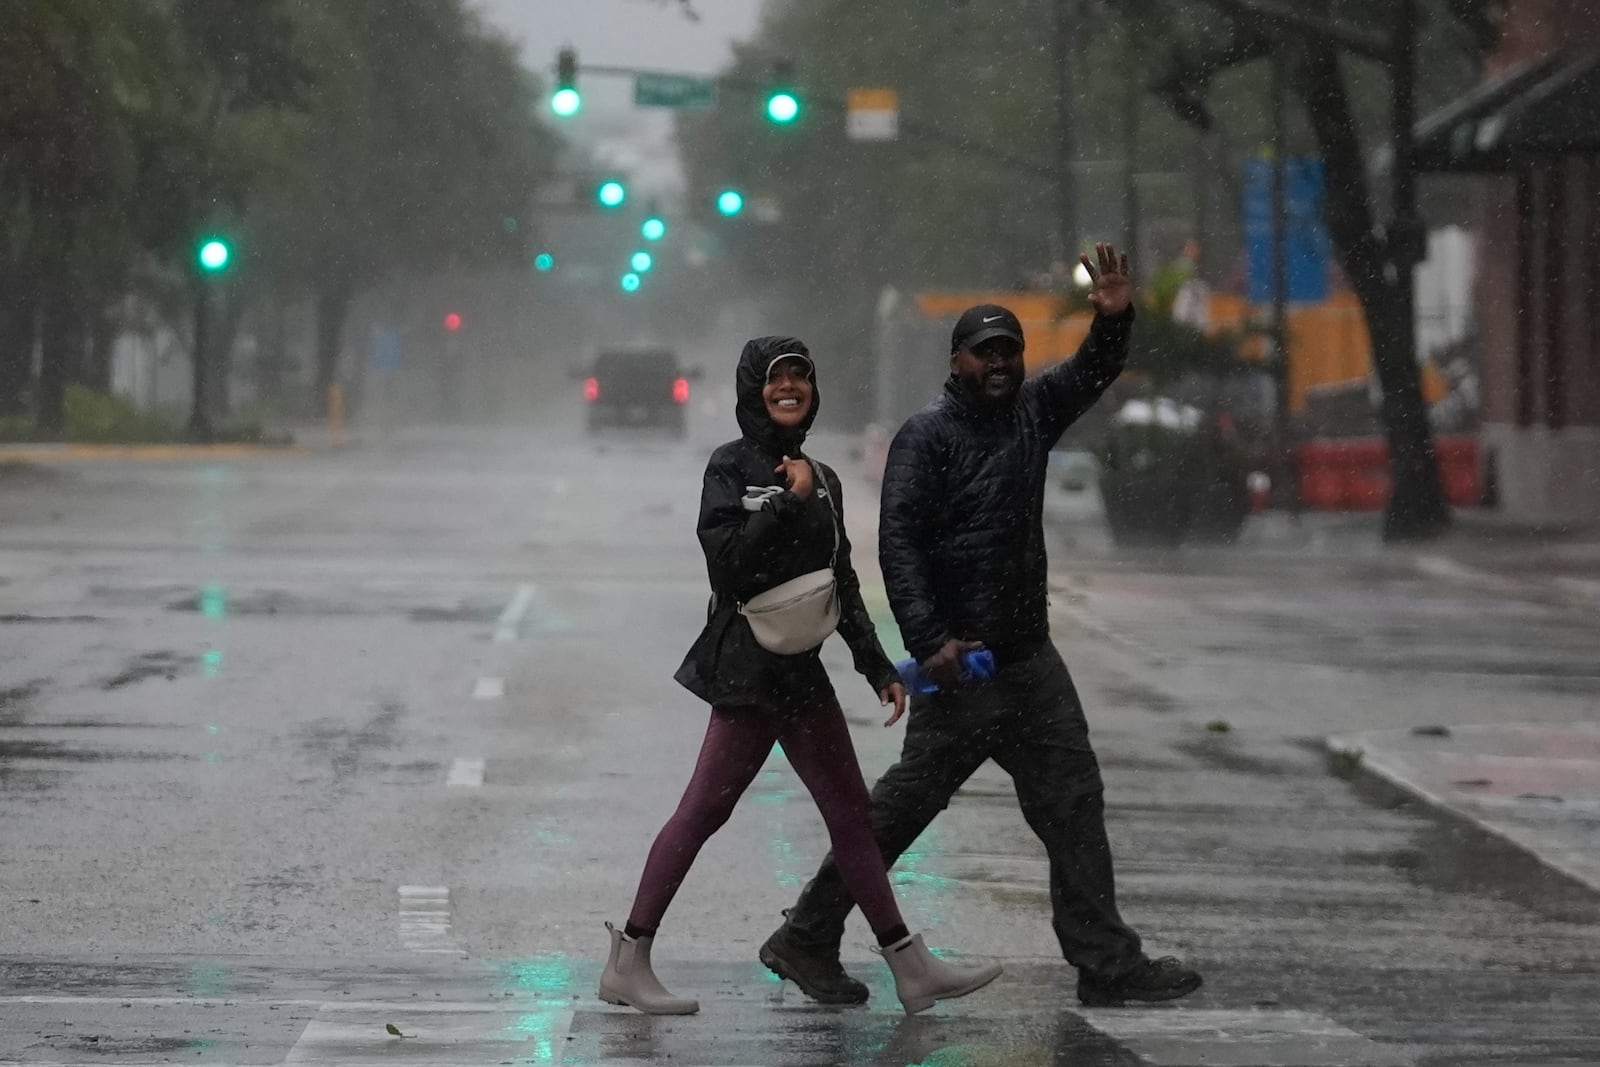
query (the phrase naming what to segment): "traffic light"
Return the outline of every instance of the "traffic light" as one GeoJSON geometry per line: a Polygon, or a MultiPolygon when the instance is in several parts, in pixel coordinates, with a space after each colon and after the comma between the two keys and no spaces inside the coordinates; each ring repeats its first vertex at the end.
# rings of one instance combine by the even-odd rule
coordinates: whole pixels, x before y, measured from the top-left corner
{"type": "Polygon", "coordinates": [[[614,179],[609,179],[604,181],[597,187],[596,194],[599,203],[606,208],[618,208],[626,201],[626,188],[622,182],[614,179]]]}
{"type": "Polygon", "coordinates": [[[620,285],[624,292],[632,293],[638,291],[642,284],[642,280],[639,274],[634,272],[625,273],[621,278],[620,285]]]}
{"type": "Polygon", "coordinates": [[[210,236],[203,239],[197,247],[196,258],[199,268],[208,273],[217,273],[226,269],[232,259],[232,249],[227,240],[219,236],[210,236]]]}
{"type": "Polygon", "coordinates": [[[641,236],[648,241],[659,241],[665,236],[667,229],[665,221],[657,215],[653,213],[641,223],[641,236]]]}
{"type": "Polygon", "coordinates": [[[463,323],[462,317],[459,313],[453,312],[448,312],[443,319],[443,324],[444,328],[447,332],[454,333],[459,331],[463,323]]]}
{"type": "Polygon", "coordinates": [[[553,255],[547,252],[541,252],[535,257],[534,264],[537,271],[542,272],[549,272],[555,267],[555,260],[553,255]]]}
{"type": "Polygon", "coordinates": [[[575,51],[569,48],[564,48],[558,54],[556,89],[552,95],[550,103],[553,112],[559,117],[566,118],[576,115],[581,108],[581,95],[576,87],[577,59],[575,51]]]}
{"type": "Polygon", "coordinates": [[[792,64],[785,60],[775,64],[773,82],[766,99],[766,115],[773,124],[784,125],[792,123],[798,118],[801,108],[801,102],[793,86],[793,73],[792,64]]]}
{"type": "Polygon", "coordinates": [[[744,204],[744,199],[741,193],[733,189],[726,189],[718,194],[716,201],[717,210],[724,216],[730,217],[737,216],[742,211],[744,204]]]}
{"type": "Polygon", "coordinates": [[[641,250],[634,253],[631,258],[630,265],[633,271],[641,275],[650,271],[653,265],[653,258],[649,252],[641,250]]]}

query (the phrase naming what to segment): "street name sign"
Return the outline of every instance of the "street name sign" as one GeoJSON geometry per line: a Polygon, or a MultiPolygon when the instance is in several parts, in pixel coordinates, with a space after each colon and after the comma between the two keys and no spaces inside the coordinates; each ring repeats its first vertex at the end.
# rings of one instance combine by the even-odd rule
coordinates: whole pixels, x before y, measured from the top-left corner
{"type": "Polygon", "coordinates": [[[706,108],[716,104],[716,84],[714,79],[663,73],[640,73],[635,76],[634,91],[635,106],[644,107],[689,108],[706,108]]]}

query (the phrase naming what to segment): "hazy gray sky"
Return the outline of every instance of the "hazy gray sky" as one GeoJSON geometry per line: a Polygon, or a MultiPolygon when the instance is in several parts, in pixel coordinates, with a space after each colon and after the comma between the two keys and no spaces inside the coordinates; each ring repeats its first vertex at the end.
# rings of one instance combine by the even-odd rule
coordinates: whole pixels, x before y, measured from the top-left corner
{"type": "Polygon", "coordinates": [[[581,76],[583,64],[630,66],[711,74],[721,69],[731,57],[730,43],[752,37],[758,25],[764,0],[692,0],[700,21],[688,20],[676,0],[474,0],[474,4],[489,22],[522,43],[524,64],[549,79],[558,49],[569,44],[578,51],[584,107],[578,118],[561,122],[562,129],[576,142],[588,144],[602,160],[627,170],[646,186],[665,187],[677,182],[676,159],[672,152],[671,117],[660,111],[634,109],[631,85],[627,79],[581,76]]]}
{"type": "Polygon", "coordinates": [[[685,18],[678,3],[655,0],[476,0],[476,5],[492,23],[523,42],[527,64],[540,70],[552,64],[557,50],[565,43],[577,48],[582,62],[658,67],[712,73],[729,58],[729,42],[751,37],[758,23],[763,0],[694,0],[692,7],[701,17],[698,23],[685,18]]]}

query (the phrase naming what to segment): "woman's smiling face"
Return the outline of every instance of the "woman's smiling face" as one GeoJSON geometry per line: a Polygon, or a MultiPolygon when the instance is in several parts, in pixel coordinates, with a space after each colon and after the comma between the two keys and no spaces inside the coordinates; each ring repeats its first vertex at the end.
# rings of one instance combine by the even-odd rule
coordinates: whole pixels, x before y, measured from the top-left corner
{"type": "Polygon", "coordinates": [[[814,392],[811,377],[812,369],[808,360],[797,356],[781,356],[770,366],[762,395],[768,415],[774,424],[783,429],[796,429],[802,425],[811,408],[814,392]]]}

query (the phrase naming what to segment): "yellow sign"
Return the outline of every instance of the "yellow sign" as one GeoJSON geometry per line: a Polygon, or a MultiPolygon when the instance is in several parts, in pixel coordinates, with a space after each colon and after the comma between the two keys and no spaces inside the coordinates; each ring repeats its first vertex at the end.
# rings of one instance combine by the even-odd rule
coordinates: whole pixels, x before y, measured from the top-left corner
{"type": "Polygon", "coordinates": [[[853,140],[895,140],[898,133],[898,94],[896,90],[885,88],[858,88],[847,91],[847,136],[853,140]]]}

